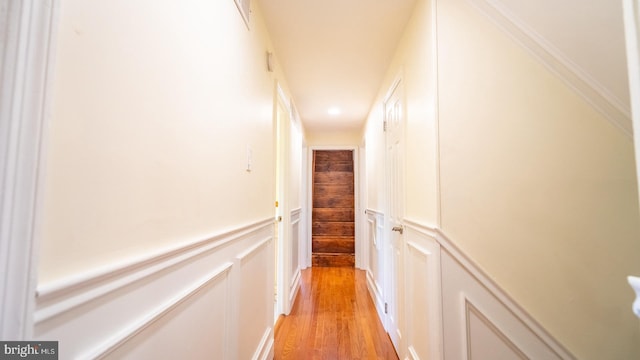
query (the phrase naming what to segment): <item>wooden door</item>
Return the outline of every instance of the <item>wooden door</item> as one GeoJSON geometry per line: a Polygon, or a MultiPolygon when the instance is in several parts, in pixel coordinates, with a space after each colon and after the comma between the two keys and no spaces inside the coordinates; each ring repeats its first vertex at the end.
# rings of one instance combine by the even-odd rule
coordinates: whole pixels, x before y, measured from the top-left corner
{"type": "Polygon", "coordinates": [[[355,262],[354,183],[354,171],[353,150],[315,150],[313,156],[313,188],[312,235],[312,266],[346,266],[353,267],[355,262]]]}

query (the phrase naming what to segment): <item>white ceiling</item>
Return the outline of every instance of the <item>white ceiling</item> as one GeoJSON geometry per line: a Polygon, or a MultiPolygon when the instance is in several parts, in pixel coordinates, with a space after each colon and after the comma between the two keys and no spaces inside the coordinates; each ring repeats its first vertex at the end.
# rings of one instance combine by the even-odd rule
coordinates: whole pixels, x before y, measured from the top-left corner
{"type": "Polygon", "coordinates": [[[358,131],[364,123],[397,44],[414,7],[415,0],[259,0],[277,54],[285,74],[300,117],[308,132],[334,130],[358,131]],[[328,114],[328,109],[335,106],[342,110],[340,115],[332,116],[328,114]]]}
{"type": "MultiPolygon", "coordinates": [[[[259,0],[272,39],[302,121],[308,132],[325,131],[351,131],[360,129],[365,120],[400,37],[415,5],[415,0],[259,0]],[[343,110],[340,116],[331,116],[326,112],[333,105],[343,110]]],[[[516,19],[541,37],[577,68],[588,76],[613,99],[628,109],[629,99],[621,4],[621,0],[488,0],[504,8],[516,19]]]]}

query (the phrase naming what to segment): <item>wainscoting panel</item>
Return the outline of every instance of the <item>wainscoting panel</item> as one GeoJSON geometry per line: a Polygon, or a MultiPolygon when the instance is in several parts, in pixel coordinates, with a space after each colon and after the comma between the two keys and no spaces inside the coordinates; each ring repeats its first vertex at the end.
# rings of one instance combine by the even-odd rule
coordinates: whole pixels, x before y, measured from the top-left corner
{"type": "Polygon", "coordinates": [[[241,254],[236,259],[236,269],[240,274],[240,280],[235,283],[239,285],[239,295],[236,299],[239,306],[239,310],[237,326],[238,342],[238,351],[236,359],[255,359],[262,358],[261,354],[269,352],[273,342],[273,335],[271,334],[273,313],[273,301],[256,301],[264,298],[264,294],[270,294],[273,288],[270,284],[270,280],[273,279],[273,272],[268,270],[273,268],[274,250],[272,246],[272,238],[268,237],[241,254]],[[266,337],[271,336],[271,340],[265,341],[266,337]]]}
{"type": "Polygon", "coordinates": [[[195,358],[205,359],[212,354],[220,352],[227,356],[231,350],[224,342],[229,319],[229,272],[227,268],[188,296],[177,297],[175,302],[148,318],[141,321],[129,331],[122,332],[123,338],[108,349],[99,349],[93,354],[86,354],[87,359],[102,356],[107,359],[157,359],[168,358],[177,359],[182,357],[186,353],[195,358]],[[188,329],[198,329],[196,334],[188,329]]]}
{"type": "Polygon", "coordinates": [[[34,336],[39,340],[54,340],[60,342],[60,357],[67,359],[121,358],[142,359],[169,358],[208,359],[213,357],[258,359],[271,358],[273,339],[273,219],[268,219],[194,241],[186,241],[176,247],[159,251],[144,257],[126,260],[109,267],[81,274],[53,283],[39,285],[36,303],[34,336]]]}
{"type": "Polygon", "coordinates": [[[526,313],[521,309],[459,252],[452,245],[450,241],[439,235],[443,251],[441,251],[442,294],[444,348],[444,359],[457,359],[575,359],[526,313]]]}
{"type": "Polygon", "coordinates": [[[407,354],[412,359],[442,359],[441,320],[440,275],[440,247],[437,241],[435,232],[409,221],[405,221],[406,260],[405,264],[406,278],[406,290],[404,307],[406,312],[406,324],[407,354]]]}
{"type": "Polygon", "coordinates": [[[382,251],[382,246],[384,234],[384,214],[369,208],[366,212],[367,216],[366,239],[366,249],[369,256],[365,256],[367,263],[365,266],[369,291],[375,304],[380,319],[385,319],[383,291],[383,265],[384,255],[382,251]]]}
{"type": "MultiPolygon", "coordinates": [[[[406,340],[397,351],[408,359],[450,360],[565,359],[571,360],[576,358],[518,305],[439,229],[404,218],[405,261],[401,270],[404,274],[405,284],[402,306],[406,321],[401,330],[406,340]]],[[[384,214],[373,210],[367,210],[366,233],[367,285],[376,305],[380,319],[385,319],[383,284],[383,260],[382,247],[384,232],[384,214]]]]}
{"type": "Polygon", "coordinates": [[[301,265],[300,243],[301,235],[300,228],[302,216],[301,215],[302,211],[299,207],[298,209],[291,211],[290,220],[291,257],[290,281],[289,298],[290,305],[292,306],[296,295],[300,285],[301,265]]]}

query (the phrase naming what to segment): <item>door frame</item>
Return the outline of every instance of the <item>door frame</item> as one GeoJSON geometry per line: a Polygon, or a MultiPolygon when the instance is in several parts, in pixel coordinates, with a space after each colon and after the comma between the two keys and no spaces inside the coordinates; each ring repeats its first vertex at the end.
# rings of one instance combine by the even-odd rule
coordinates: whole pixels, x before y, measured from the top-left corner
{"type": "Polygon", "coordinates": [[[313,154],[315,150],[351,150],[353,154],[354,167],[354,209],[355,217],[354,219],[355,233],[354,239],[355,243],[355,268],[360,269],[364,269],[364,264],[361,258],[364,256],[360,250],[359,244],[364,243],[362,238],[363,234],[361,223],[363,220],[361,214],[365,214],[362,206],[360,186],[359,148],[357,145],[345,145],[341,146],[327,145],[312,145],[307,147],[307,171],[306,212],[306,223],[307,223],[305,240],[306,244],[301,265],[304,264],[307,268],[312,266],[311,257],[312,259],[312,229],[313,225],[312,221],[313,201],[313,154]]]}
{"type": "MultiPolygon", "coordinates": [[[[390,133],[386,131],[387,113],[387,105],[396,91],[400,91],[399,95],[402,106],[402,126],[400,135],[403,146],[405,145],[406,113],[406,108],[403,76],[401,71],[394,79],[386,93],[383,102],[383,118],[385,130],[384,135],[384,151],[385,183],[384,187],[385,199],[384,234],[383,279],[383,298],[386,308],[391,299],[395,302],[392,306],[397,307],[396,329],[392,329],[391,314],[385,310],[384,327],[391,337],[392,331],[397,331],[399,337],[396,350],[401,359],[404,355],[404,329],[402,328],[406,310],[404,304],[400,302],[405,296],[398,296],[404,289],[400,281],[404,282],[403,264],[398,263],[391,258],[396,255],[387,249],[393,248],[394,234],[391,229],[390,222],[390,197],[392,196],[390,186],[390,166],[387,152],[390,133]]],[[[403,225],[405,200],[405,147],[400,155],[399,174],[401,186],[401,194],[397,194],[402,200],[402,212],[399,225],[403,225]]],[[[403,238],[400,251],[404,254],[405,242],[403,238]]]]}
{"type": "MultiPolygon", "coordinates": [[[[633,135],[635,152],[636,168],[638,185],[640,188],[640,88],[640,0],[623,0],[623,10],[625,33],[628,73],[631,109],[631,114],[634,134],[633,135]]],[[[640,274],[634,274],[635,276],[629,276],[628,280],[631,284],[632,278],[640,279],[640,274]]],[[[640,315],[636,314],[639,318],[640,315]]]]}
{"type": "Polygon", "coordinates": [[[9,2],[0,17],[6,24],[0,31],[0,35],[5,41],[0,51],[0,56],[3,60],[0,70],[0,145],[0,261],[2,268],[0,279],[0,317],[3,321],[0,327],[0,338],[7,340],[27,340],[33,337],[33,318],[37,281],[37,261],[42,227],[43,193],[47,131],[51,116],[52,86],[56,48],[55,44],[59,14],[59,1],[22,0],[9,2]]]}
{"type": "Polygon", "coordinates": [[[275,208],[275,225],[277,232],[277,238],[275,243],[276,259],[275,263],[276,285],[275,290],[274,323],[281,314],[288,315],[291,309],[288,281],[291,276],[288,272],[291,261],[291,247],[286,245],[291,237],[289,233],[290,229],[290,214],[288,193],[289,189],[289,163],[290,143],[289,132],[291,124],[290,101],[280,85],[276,80],[276,87],[274,99],[274,142],[275,164],[274,171],[275,185],[277,190],[273,199],[279,203],[275,208]],[[286,117],[280,124],[279,113],[281,108],[286,117]]]}

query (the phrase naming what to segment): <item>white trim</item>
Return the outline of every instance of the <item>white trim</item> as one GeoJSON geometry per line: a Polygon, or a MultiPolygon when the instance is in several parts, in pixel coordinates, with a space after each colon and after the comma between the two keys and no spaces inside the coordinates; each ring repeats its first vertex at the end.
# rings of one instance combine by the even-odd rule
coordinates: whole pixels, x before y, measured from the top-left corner
{"type": "Polygon", "coordinates": [[[371,239],[371,242],[376,250],[380,249],[379,248],[377,237],[375,233],[376,229],[376,222],[375,218],[371,219],[372,218],[366,218],[369,229],[371,229],[371,232],[373,232],[373,235],[370,235],[371,239]]]}
{"type": "MultiPolygon", "coordinates": [[[[364,241],[360,241],[355,244],[357,248],[355,251],[355,267],[358,269],[369,269],[369,259],[365,256],[368,254],[366,237],[368,224],[367,225],[368,216],[361,216],[359,221],[355,224],[355,233],[364,241]]],[[[367,155],[364,140],[359,147],[359,165],[357,171],[361,175],[357,184],[353,184],[358,187],[359,200],[357,208],[355,208],[355,212],[360,214],[364,213],[366,215],[367,200],[366,171],[366,157],[367,155]]]]}
{"type": "Polygon", "coordinates": [[[496,283],[472,260],[453,243],[444,233],[441,229],[412,220],[405,220],[405,224],[412,229],[435,239],[440,246],[441,252],[445,251],[467,271],[473,278],[505,307],[537,337],[561,358],[566,359],[575,359],[571,352],[567,349],[554,338],[527,312],[514,300],[496,283]]]}
{"type": "Polygon", "coordinates": [[[275,132],[276,150],[276,156],[279,161],[276,179],[277,183],[276,185],[279,194],[276,200],[280,203],[276,209],[277,216],[282,216],[282,220],[276,223],[278,230],[278,237],[275,250],[277,255],[276,272],[276,304],[274,310],[274,320],[281,314],[289,315],[291,305],[289,299],[289,289],[287,285],[287,280],[290,276],[291,256],[291,250],[290,243],[291,235],[289,202],[290,178],[289,174],[291,153],[291,145],[290,136],[292,123],[290,101],[283,89],[278,81],[276,88],[276,92],[274,120],[276,124],[275,132]],[[278,117],[282,109],[282,118],[278,117]]]}
{"type": "Polygon", "coordinates": [[[443,250],[450,254],[459,263],[485,288],[502,304],[530,329],[543,342],[563,359],[571,359],[575,358],[569,351],[546,331],[538,322],[504,291],[474,262],[465,254],[439,229],[437,229],[437,240],[440,244],[443,250]]]}
{"type": "Polygon", "coordinates": [[[469,299],[468,294],[463,295],[463,310],[465,323],[466,347],[466,352],[469,359],[473,359],[471,346],[472,341],[471,334],[471,314],[475,315],[478,320],[485,324],[486,327],[509,348],[523,360],[528,358],[524,353],[505,333],[498,325],[491,321],[485,313],[469,299]]]}
{"type": "Polygon", "coordinates": [[[382,284],[376,281],[376,276],[380,275],[379,272],[382,271],[382,255],[381,251],[382,243],[382,237],[384,233],[384,214],[379,211],[371,209],[365,209],[367,224],[373,224],[371,233],[366,232],[373,239],[367,238],[364,242],[368,243],[373,242],[375,247],[367,247],[368,251],[367,255],[372,253],[379,259],[378,266],[378,273],[374,274],[371,268],[371,264],[367,261],[366,273],[367,277],[367,285],[370,295],[373,300],[379,317],[383,323],[386,316],[384,309],[384,304],[382,284]]]}
{"type": "Polygon", "coordinates": [[[360,215],[362,202],[360,188],[359,184],[361,177],[359,173],[359,146],[355,145],[339,145],[335,146],[331,145],[313,145],[309,147],[308,158],[309,163],[307,176],[308,188],[307,216],[308,222],[308,236],[307,240],[308,252],[308,264],[311,264],[312,248],[312,232],[313,224],[312,220],[313,204],[312,194],[313,192],[313,170],[314,172],[313,154],[315,150],[348,150],[352,151],[353,163],[354,187],[354,228],[355,234],[354,238],[355,244],[355,253],[354,257],[356,260],[360,256],[360,248],[359,243],[363,241],[364,231],[357,225],[362,221],[362,216],[360,215]]]}
{"type": "Polygon", "coordinates": [[[236,258],[240,263],[240,264],[244,263],[245,259],[249,257],[255,253],[263,247],[268,244],[272,241],[272,237],[267,237],[259,242],[248,249],[239,254],[236,258]]]}
{"type": "Polygon", "coordinates": [[[301,285],[301,271],[298,269],[292,277],[292,280],[290,286],[289,297],[289,301],[291,308],[292,308],[301,285]]]}
{"type": "Polygon", "coordinates": [[[434,254],[420,245],[413,241],[407,241],[407,246],[409,250],[413,249],[414,250],[419,254],[426,259],[428,259],[430,255],[434,254]]]}
{"type": "MultiPolygon", "coordinates": [[[[239,327],[241,315],[248,310],[241,306],[252,306],[253,301],[261,304],[261,316],[254,319],[251,327],[264,329],[273,325],[272,319],[273,313],[268,307],[273,302],[273,247],[273,225],[271,221],[262,221],[255,232],[231,231],[231,236],[197,247],[184,246],[180,251],[156,258],[151,263],[142,258],[138,266],[127,267],[127,271],[115,271],[94,282],[88,281],[79,285],[72,283],[66,292],[64,288],[55,296],[38,300],[38,313],[55,310],[61,310],[54,314],[39,315],[40,320],[35,327],[35,339],[53,338],[66,343],[67,352],[70,358],[82,355],[89,357],[109,353],[132,338],[143,339],[153,336],[149,331],[141,332],[155,321],[168,314],[169,310],[193,294],[196,289],[217,272],[228,271],[228,276],[207,288],[197,299],[217,308],[213,309],[198,307],[199,311],[207,314],[191,312],[185,316],[199,318],[215,312],[218,316],[202,324],[219,332],[216,342],[223,344],[224,358],[234,358],[239,344],[247,345],[246,338],[239,327]],[[253,284],[260,284],[241,291],[248,291],[250,298],[239,298],[242,284],[249,281],[253,284]],[[260,265],[247,270],[244,266],[258,260],[260,265]]],[[[180,319],[182,315],[173,312],[167,319],[180,319]]],[[[170,325],[166,328],[171,332],[181,330],[170,325]]],[[[251,339],[251,346],[258,346],[258,339],[251,339]]]]}
{"type": "Polygon", "coordinates": [[[417,221],[409,219],[404,218],[404,224],[413,228],[413,230],[423,235],[433,239],[437,239],[438,233],[437,227],[423,224],[417,221]]]}
{"type": "Polygon", "coordinates": [[[274,342],[272,334],[272,328],[270,327],[265,330],[265,331],[257,349],[256,350],[251,360],[266,360],[272,358],[271,352],[273,348],[273,344],[274,342]]]}
{"type": "Polygon", "coordinates": [[[373,277],[373,274],[369,271],[366,272],[367,285],[369,292],[370,296],[371,296],[378,314],[378,316],[381,321],[386,316],[384,312],[384,301],[382,297],[382,293],[380,288],[373,277]]]}
{"type": "MultiPolygon", "coordinates": [[[[442,291],[442,281],[440,257],[440,246],[436,238],[437,234],[418,225],[413,221],[405,220],[406,243],[405,276],[407,286],[413,287],[414,292],[408,290],[405,295],[405,302],[404,306],[407,318],[406,329],[406,335],[408,350],[419,343],[428,344],[426,353],[420,354],[423,358],[434,359],[443,359],[442,291]],[[415,298],[410,297],[411,293],[415,294],[420,286],[424,286],[426,304],[415,304],[415,298]],[[421,333],[416,332],[417,321],[426,321],[428,330],[421,333]],[[414,261],[424,261],[423,265],[416,267],[414,261]],[[417,306],[421,306],[419,310],[410,311],[417,306]],[[416,283],[421,285],[414,287],[416,283]],[[426,319],[421,317],[426,315],[426,319]]],[[[414,347],[415,356],[418,356],[418,352],[414,347]]]]}
{"type": "Polygon", "coordinates": [[[415,350],[415,349],[413,346],[409,346],[408,349],[409,359],[414,360],[419,360],[420,358],[415,350]]]}
{"type": "Polygon", "coordinates": [[[155,310],[132,324],[132,325],[124,329],[102,344],[93,349],[92,351],[79,357],[81,359],[98,359],[103,358],[119,348],[151,325],[159,320],[168,314],[174,309],[196,294],[209,284],[220,278],[223,275],[227,275],[234,264],[228,261],[220,267],[213,271],[202,280],[195,285],[177,295],[176,297],[159,307],[155,310]]]}
{"type": "Polygon", "coordinates": [[[431,0],[431,17],[430,21],[431,31],[431,48],[432,66],[430,75],[433,80],[429,86],[433,86],[433,111],[432,115],[434,119],[435,131],[434,141],[435,151],[435,170],[436,174],[435,178],[436,186],[436,223],[438,227],[442,226],[442,201],[441,178],[441,166],[440,143],[440,120],[439,116],[440,112],[439,91],[439,59],[438,36],[438,16],[437,12],[438,4],[438,0],[431,0]]]}
{"type": "Polygon", "coordinates": [[[300,227],[302,223],[302,216],[301,218],[302,211],[302,207],[295,209],[290,212],[290,218],[291,240],[298,241],[298,252],[296,253],[291,252],[292,260],[295,256],[297,259],[296,263],[298,264],[296,268],[292,268],[291,280],[289,286],[289,301],[290,307],[292,307],[300,286],[301,272],[300,273],[301,268],[300,249],[300,227]],[[293,236],[293,229],[297,224],[297,236],[293,236]]]}
{"type": "Polygon", "coordinates": [[[0,34],[4,45],[0,50],[1,65],[0,74],[0,170],[0,268],[0,316],[3,320],[0,326],[0,339],[20,340],[31,338],[33,327],[31,314],[35,306],[36,266],[42,202],[42,188],[44,172],[44,155],[46,147],[46,130],[49,119],[49,111],[51,100],[51,90],[59,0],[9,0],[5,12],[0,15],[4,19],[0,34]]]}
{"type": "MultiPolygon", "coordinates": [[[[96,270],[90,271],[59,280],[53,283],[43,285],[38,287],[37,296],[39,305],[33,319],[36,325],[114,291],[118,289],[181,263],[189,261],[200,255],[221,247],[262,229],[271,224],[272,220],[270,218],[231,231],[159,251],[151,255],[126,260],[96,270]]],[[[272,238],[267,238],[252,248],[245,254],[238,256],[241,260],[250,253],[269,242],[272,238]]]]}
{"type": "Polygon", "coordinates": [[[247,28],[247,30],[250,30],[250,17],[251,11],[250,6],[250,0],[234,0],[234,1],[241,16],[247,28]],[[246,7],[245,9],[245,5],[246,3],[246,7]]]}
{"type": "Polygon", "coordinates": [[[380,211],[372,209],[366,209],[365,212],[366,214],[370,214],[374,216],[384,216],[384,213],[380,211]]]}
{"type": "Polygon", "coordinates": [[[632,310],[636,316],[640,317],[640,277],[629,276],[628,275],[627,280],[634,292],[636,297],[632,305],[632,310]]]}
{"type": "Polygon", "coordinates": [[[300,222],[300,216],[302,212],[302,208],[300,207],[296,209],[290,211],[290,217],[292,220],[292,224],[300,222]],[[299,217],[297,219],[293,220],[295,217],[299,217]]]}
{"type": "MultiPolygon", "coordinates": [[[[640,91],[640,3],[636,0],[623,0],[623,9],[626,43],[630,96],[634,134],[634,140],[637,180],[640,188],[640,91]]],[[[637,298],[633,306],[634,314],[640,318],[640,298],[637,298]]],[[[628,277],[628,281],[631,283],[633,277],[628,277]]],[[[633,287],[637,294],[639,290],[633,287]]]]}
{"type": "Polygon", "coordinates": [[[576,64],[565,56],[544,38],[519,19],[497,0],[467,0],[476,8],[527,50],[549,70],[556,75],[579,95],[626,135],[632,139],[633,133],[630,111],[624,103],[576,64]]]}

